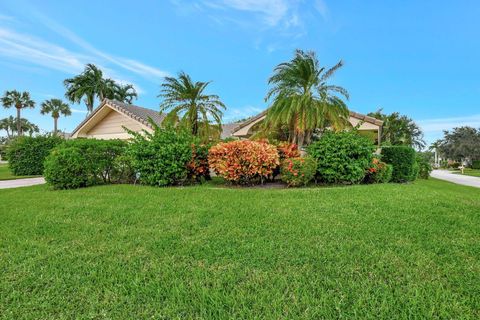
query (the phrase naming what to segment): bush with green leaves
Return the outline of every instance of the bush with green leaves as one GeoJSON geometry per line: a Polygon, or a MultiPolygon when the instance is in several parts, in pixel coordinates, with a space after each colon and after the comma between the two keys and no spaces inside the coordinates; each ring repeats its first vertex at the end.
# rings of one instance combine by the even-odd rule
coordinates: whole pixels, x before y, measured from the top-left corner
{"type": "Polygon", "coordinates": [[[351,184],[359,183],[364,179],[366,172],[372,161],[373,153],[375,150],[375,146],[371,140],[365,137],[359,135],[354,131],[348,132],[327,132],[322,135],[320,139],[309,146],[308,153],[318,162],[317,173],[317,177],[319,181],[330,184],[334,183],[351,184]]]}
{"type": "Polygon", "coordinates": [[[72,189],[86,187],[92,184],[92,182],[88,168],[88,162],[85,156],[79,148],[62,146],[54,149],[51,153],[45,160],[44,164],[45,168],[44,173],[47,183],[55,189],[72,189]]]}
{"type": "Polygon", "coordinates": [[[382,160],[387,163],[393,165],[392,182],[403,183],[416,180],[418,170],[418,166],[416,160],[416,152],[412,147],[408,146],[386,146],[382,148],[382,160]]]}
{"type": "Polygon", "coordinates": [[[143,184],[155,186],[162,186],[182,184],[188,181],[189,171],[188,164],[192,159],[192,145],[196,142],[191,134],[184,131],[178,131],[172,128],[161,128],[157,125],[153,133],[144,132],[140,133],[131,132],[133,140],[129,147],[129,153],[133,159],[133,166],[139,174],[139,181],[143,184]]]}
{"type": "Polygon", "coordinates": [[[366,174],[364,181],[366,183],[386,183],[390,182],[391,178],[392,178],[393,166],[382,161],[378,157],[374,157],[371,165],[366,174]]]}
{"type": "Polygon", "coordinates": [[[471,168],[474,169],[480,169],[480,160],[473,160],[472,163],[471,168]]]}
{"type": "Polygon", "coordinates": [[[42,135],[33,137],[24,136],[13,139],[8,146],[7,153],[10,168],[13,175],[42,175],[44,170],[43,162],[50,153],[53,148],[62,143],[63,139],[57,136],[51,135],[42,135]]]}
{"type": "MultiPolygon", "coordinates": [[[[127,142],[120,140],[72,139],[74,140],[68,140],[54,148],[49,156],[45,160],[45,180],[56,189],[64,189],[77,188],[108,183],[121,183],[125,177],[125,169],[119,164],[120,158],[126,154],[127,142]]],[[[128,175],[132,175],[131,170],[128,175]]]]}
{"type": "Polygon", "coordinates": [[[293,187],[306,186],[315,176],[317,169],[317,164],[316,160],[311,157],[296,157],[294,158],[288,158],[284,159],[281,165],[281,178],[283,182],[287,183],[287,185],[293,187]]]}
{"type": "Polygon", "coordinates": [[[417,152],[416,157],[416,165],[415,169],[416,173],[416,177],[423,179],[428,179],[433,169],[429,159],[422,154],[417,152]]]}

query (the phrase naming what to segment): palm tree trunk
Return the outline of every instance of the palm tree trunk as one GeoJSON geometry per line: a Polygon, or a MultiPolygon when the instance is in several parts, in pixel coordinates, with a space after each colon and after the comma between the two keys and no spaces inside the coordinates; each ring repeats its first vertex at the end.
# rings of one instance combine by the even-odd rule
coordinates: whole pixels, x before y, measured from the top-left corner
{"type": "Polygon", "coordinates": [[[57,125],[58,117],[54,117],[54,135],[57,135],[57,125]]]}
{"type": "Polygon", "coordinates": [[[21,108],[18,108],[17,106],[17,132],[18,136],[21,136],[22,135],[21,120],[21,108]]]}

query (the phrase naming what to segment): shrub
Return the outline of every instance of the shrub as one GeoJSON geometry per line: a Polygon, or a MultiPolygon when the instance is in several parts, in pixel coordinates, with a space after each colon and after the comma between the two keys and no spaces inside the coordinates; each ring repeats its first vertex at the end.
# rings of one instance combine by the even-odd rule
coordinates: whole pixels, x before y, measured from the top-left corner
{"type": "Polygon", "coordinates": [[[300,153],[296,144],[292,144],[287,142],[282,142],[277,146],[277,150],[281,161],[288,158],[296,158],[300,157],[300,153]]]}
{"type": "Polygon", "coordinates": [[[44,163],[45,169],[44,173],[46,181],[56,189],[71,189],[85,187],[89,185],[89,174],[87,166],[88,161],[79,149],[74,147],[63,147],[52,150],[50,155],[46,158],[44,163]]]}
{"type": "Polygon", "coordinates": [[[416,165],[414,169],[414,173],[415,177],[418,177],[424,179],[428,179],[433,169],[428,158],[425,157],[421,154],[417,153],[416,158],[416,165]]]}
{"type": "Polygon", "coordinates": [[[205,180],[210,180],[210,175],[208,159],[208,151],[210,147],[209,145],[201,144],[192,144],[192,156],[191,160],[187,163],[188,175],[188,179],[193,182],[201,182],[205,180]]]}
{"type": "Polygon", "coordinates": [[[192,136],[186,132],[182,131],[176,131],[172,128],[165,129],[156,126],[153,133],[137,133],[131,132],[133,137],[133,141],[130,146],[129,151],[133,159],[133,166],[139,174],[139,178],[141,183],[154,186],[164,186],[184,183],[188,181],[188,176],[189,172],[188,163],[192,161],[192,144],[194,140],[192,136]]]}
{"type": "Polygon", "coordinates": [[[47,136],[39,136],[33,137],[25,136],[16,138],[9,144],[7,154],[11,171],[15,175],[42,175],[44,170],[43,162],[53,148],[62,142],[64,140],[58,136],[51,135],[47,136]]]}
{"type": "Polygon", "coordinates": [[[119,168],[120,162],[119,158],[125,154],[127,144],[125,141],[117,140],[76,139],[72,140],[68,140],[57,146],[45,160],[45,180],[56,189],[64,189],[84,187],[103,183],[122,182],[125,168],[119,168]]]}
{"type": "Polygon", "coordinates": [[[381,161],[377,158],[373,158],[372,163],[365,177],[365,183],[386,183],[390,182],[391,178],[392,178],[393,166],[381,161]]]}
{"type": "Polygon", "coordinates": [[[392,181],[395,182],[402,183],[415,180],[416,178],[416,167],[415,151],[412,147],[408,146],[389,146],[382,148],[382,160],[389,164],[393,165],[392,181]]]}
{"type": "Polygon", "coordinates": [[[471,168],[474,169],[480,169],[480,160],[474,160],[473,159],[471,168]]]}
{"type": "Polygon", "coordinates": [[[317,169],[317,164],[316,160],[311,157],[298,157],[294,158],[288,158],[283,161],[281,167],[281,174],[282,180],[290,186],[294,187],[303,186],[307,185],[314,177],[316,173],[317,169]]]}
{"type": "Polygon", "coordinates": [[[448,163],[448,167],[452,169],[458,169],[461,165],[461,163],[456,161],[455,161],[448,163]]]}
{"type": "Polygon", "coordinates": [[[258,182],[262,182],[266,178],[271,178],[275,169],[279,166],[279,156],[276,147],[267,143],[247,140],[241,140],[224,143],[220,143],[214,146],[210,149],[208,158],[210,166],[218,175],[231,182],[241,184],[250,184],[258,182]]]}
{"type": "Polygon", "coordinates": [[[311,156],[316,159],[318,164],[317,171],[317,176],[319,180],[328,183],[347,183],[351,184],[361,182],[364,178],[367,170],[370,166],[375,148],[373,142],[367,138],[359,135],[354,131],[349,132],[342,132],[338,133],[328,132],[324,133],[320,139],[309,146],[308,151],[311,156]]]}

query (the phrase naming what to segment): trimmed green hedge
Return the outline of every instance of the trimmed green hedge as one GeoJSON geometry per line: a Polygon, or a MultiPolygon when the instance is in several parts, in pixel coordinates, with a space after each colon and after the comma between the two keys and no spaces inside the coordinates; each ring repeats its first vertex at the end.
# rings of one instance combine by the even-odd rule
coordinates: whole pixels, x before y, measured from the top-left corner
{"type": "Polygon", "coordinates": [[[317,172],[317,176],[320,181],[328,183],[343,183],[352,184],[361,182],[364,178],[372,162],[373,154],[376,148],[371,140],[358,134],[354,131],[340,133],[325,132],[320,139],[308,147],[308,153],[318,162],[317,172]]]}
{"type": "Polygon", "coordinates": [[[416,161],[416,152],[412,147],[408,146],[387,146],[382,148],[382,160],[387,163],[393,165],[392,182],[402,183],[406,182],[413,181],[417,178],[418,170],[419,170],[418,165],[416,161]]]}
{"type": "Polygon", "coordinates": [[[42,175],[44,171],[44,165],[43,165],[45,158],[49,155],[51,150],[65,140],[57,136],[50,135],[48,136],[44,136],[28,137],[30,136],[19,137],[13,140],[9,145],[7,151],[9,162],[9,166],[13,175],[21,176],[22,175],[42,175]]]}
{"type": "Polygon", "coordinates": [[[472,169],[480,169],[480,160],[473,160],[472,163],[472,169]]]}
{"type": "Polygon", "coordinates": [[[189,165],[193,158],[192,147],[194,144],[194,139],[191,135],[184,131],[178,132],[172,128],[167,129],[156,127],[154,133],[143,133],[143,134],[131,132],[134,138],[129,148],[129,151],[133,159],[133,166],[139,174],[141,184],[156,186],[163,186],[179,184],[183,184],[189,180],[189,165]]]}
{"type": "Polygon", "coordinates": [[[46,181],[56,189],[68,189],[84,187],[107,183],[111,183],[124,182],[125,176],[129,176],[130,181],[133,177],[133,171],[130,164],[119,161],[126,152],[127,145],[126,141],[116,140],[76,139],[66,141],[52,150],[51,154],[45,159],[45,171],[44,173],[46,181]]]}

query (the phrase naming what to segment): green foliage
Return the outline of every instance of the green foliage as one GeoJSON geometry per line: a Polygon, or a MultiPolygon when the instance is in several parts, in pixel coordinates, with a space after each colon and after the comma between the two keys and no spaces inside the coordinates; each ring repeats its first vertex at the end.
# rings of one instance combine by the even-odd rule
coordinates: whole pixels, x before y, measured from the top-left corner
{"type": "Polygon", "coordinates": [[[55,136],[40,136],[32,137],[26,136],[24,137],[19,137],[12,140],[8,146],[7,153],[11,170],[14,175],[39,175],[43,174],[43,162],[53,148],[64,140],[55,136]]]}
{"type": "Polygon", "coordinates": [[[364,181],[366,183],[387,183],[391,181],[393,170],[393,166],[384,162],[379,160],[378,158],[374,157],[370,168],[369,168],[364,181]]]}
{"type": "Polygon", "coordinates": [[[367,170],[370,166],[375,148],[373,142],[367,138],[359,135],[354,131],[349,132],[338,132],[340,133],[327,132],[317,141],[308,147],[308,153],[318,161],[317,176],[320,181],[327,183],[343,183],[352,184],[361,182],[365,176],[367,170]]]}
{"type": "Polygon", "coordinates": [[[205,91],[210,82],[194,82],[188,74],[180,72],[177,77],[166,77],[164,82],[161,86],[160,96],[163,100],[160,106],[160,112],[167,112],[164,122],[171,125],[177,125],[181,128],[188,130],[193,136],[201,138],[202,142],[207,142],[214,138],[218,138],[221,131],[221,120],[225,106],[217,95],[207,95],[205,91]]]}
{"type": "Polygon", "coordinates": [[[428,179],[433,169],[431,164],[429,155],[424,153],[417,153],[416,156],[416,163],[418,171],[417,177],[424,179],[428,179]]]}
{"type": "Polygon", "coordinates": [[[131,172],[127,171],[121,157],[125,154],[127,142],[119,140],[74,139],[66,141],[54,149],[45,161],[45,180],[56,189],[62,189],[77,188],[106,183],[124,182],[125,176],[131,176],[131,172]]]}
{"type": "Polygon", "coordinates": [[[92,184],[92,179],[90,178],[88,164],[89,164],[87,159],[80,149],[72,146],[68,147],[62,146],[62,147],[54,149],[50,155],[46,159],[44,164],[45,168],[44,176],[47,182],[55,189],[71,189],[85,187],[92,184]]]}
{"type": "Polygon", "coordinates": [[[195,142],[191,134],[184,131],[177,131],[172,128],[161,128],[156,126],[153,133],[138,133],[130,132],[134,138],[129,148],[129,152],[133,159],[133,166],[140,175],[140,182],[144,184],[155,186],[165,186],[185,183],[188,179],[189,171],[187,165],[192,159],[192,144],[195,142]]]}
{"type": "Polygon", "coordinates": [[[271,132],[283,131],[282,128],[286,128],[289,132],[290,142],[302,146],[309,143],[314,130],[328,126],[338,129],[342,129],[349,126],[348,118],[349,112],[345,103],[339,96],[349,97],[347,90],[339,86],[332,85],[328,82],[335,72],[343,66],[343,62],[339,61],[336,65],[328,69],[321,66],[314,51],[307,52],[297,49],[292,60],[280,64],[275,68],[274,73],[269,80],[271,87],[265,99],[273,101],[268,111],[264,123],[264,131],[271,132]]]}
{"type": "Polygon", "coordinates": [[[400,115],[397,111],[389,115],[382,113],[381,109],[373,113],[369,113],[368,115],[384,122],[381,133],[381,140],[383,145],[406,145],[421,149],[427,145],[423,139],[423,133],[419,126],[415,122],[414,120],[404,115],[400,115]]]}
{"type": "Polygon", "coordinates": [[[411,147],[407,146],[390,146],[382,148],[382,159],[387,163],[393,166],[392,182],[402,183],[407,182],[415,180],[419,169],[416,163],[416,154],[415,150],[411,147]]]}
{"type": "Polygon", "coordinates": [[[290,186],[295,187],[302,186],[306,186],[309,182],[313,180],[317,170],[317,164],[316,160],[311,157],[299,157],[295,158],[287,158],[282,162],[281,169],[281,176],[282,180],[290,186]]]}
{"type": "Polygon", "coordinates": [[[191,145],[192,149],[192,156],[191,161],[187,162],[188,174],[188,179],[192,182],[203,182],[211,179],[210,175],[208,159],[208,152],[211,146],[210,144],[201,144],[197,143],[191,145]]]}
{"type": "Polygon", "coordinates": [[[471,168],[474,169],[480,169],[480,160],[473,160],[472,163],[471,168]]]}

